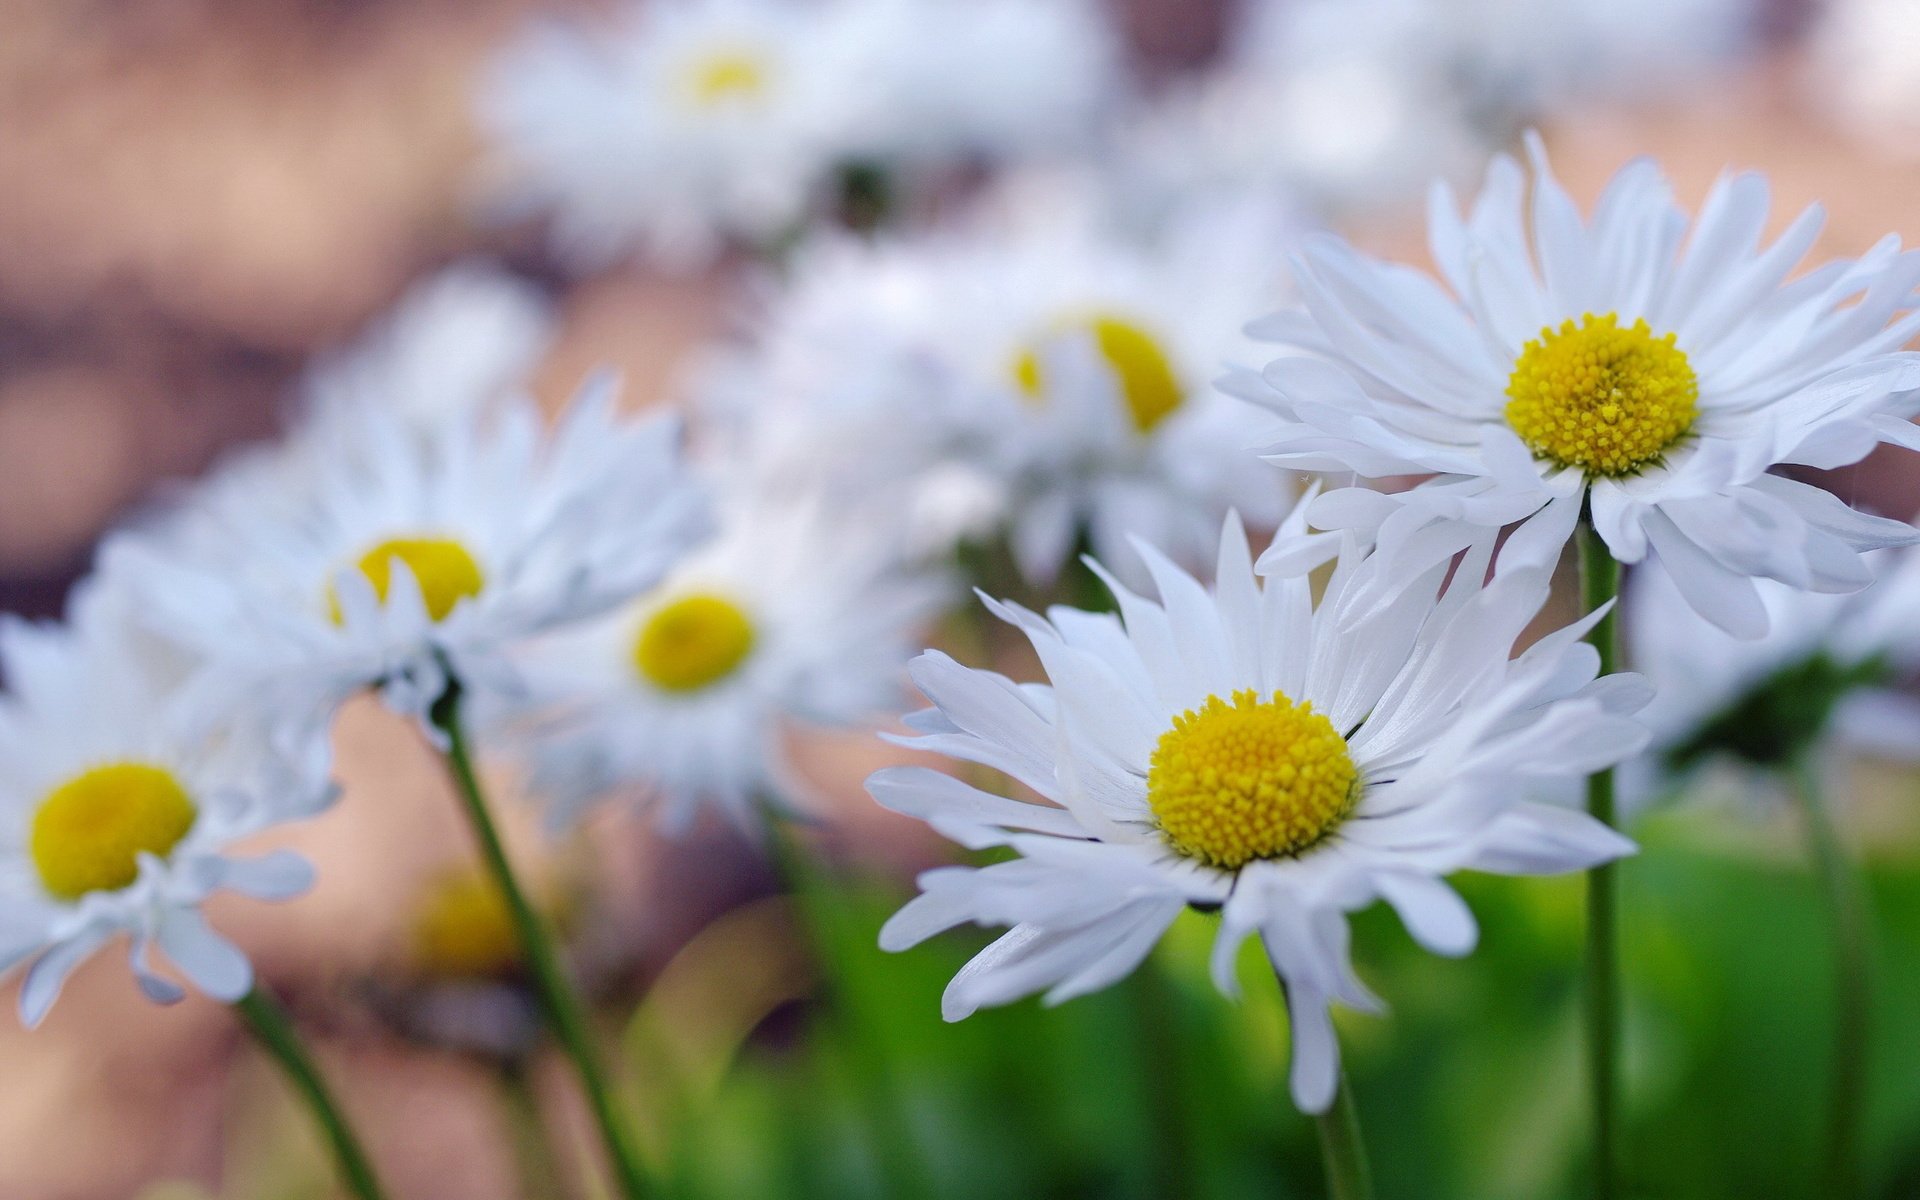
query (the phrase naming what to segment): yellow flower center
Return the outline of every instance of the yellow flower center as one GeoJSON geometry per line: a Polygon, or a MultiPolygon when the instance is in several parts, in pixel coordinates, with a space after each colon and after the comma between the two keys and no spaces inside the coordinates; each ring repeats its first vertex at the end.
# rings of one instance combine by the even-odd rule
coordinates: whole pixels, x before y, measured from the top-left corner
{"type": "Polygon", "coordinates": [[[1211,695],[1201,707],[1178,716],[1152,752],[1147,783],[1147,800],[1161,830],[1178,852],[1222,869],[1236,869],[1253,860],[1296,854],[1318,842],[1351,811],[1359,795],[1359,776],[1345,742],[1326,717],[1276,691],[1268,701],[1250,690],[1233,693],[1231,704],[1211,695]]]}
{"type": "Polygon", "coordinates": [[[740,606],[729,600],[712,594],[692,594],[666,604],[653,613],[643,625],[633,646],[633,662],[641,676],[663,690],[690,693],[708,687],[731,675],[749,655],[757,639],[753,622],[740,606]]]}
{"type": "Polygon", "coordinates": [[[1505,417],[1516,433],[1538,455],[1562,467],[1579,467],[1589,476],[1616,477],[1630,475],[1659,460],[1664,452],[1691,430],[1697,413],[1698,380],[1684,352],[1676,347],[1674,333],[1656,337],[1644,318],[1623,329],[1614,313],[1603,316],[1585,315],[1578,324],[1569,319],[1557,329],[1549,327],[1525,346],[1509,379],[1505,417]]]}
{"type": "Polygon", "coordinates": [[[432,883],[415,917],[413,933],[414,960],[429,975],[452,979],[490,978],[511,973],[521,962],[519,939],[504,894],[492,879],[476,871],[453,871],[432,883]]]}
{"type": "Polygon", "coordinates": [[[88,769],[49,792],[34,815],[30,832],[30,854],[47,893],[70,902],[91,892],[119,890],[133,883],[138,875],[138,856],[144,852],[164,858],[187,834],[196,822],[197,808],[182,783],[167,769],[140,762],[120,762],[88,769]]]}
{"type": "MultiPolygon", "coordinates": [[[[435,622],[445,618],[460,600],[480,594],[486,579],[474,556],[459,541],[438,537],[398,537],[381,542],[362,555],[355,566],[370,581],[378,598],[384,603],[389,594],[394,560],[408,567],[420,589],[426,611],[435,622]]],[[[344,617],[336,594],[329,588],[329,603],[333,621],[340,624],[344,617]]]]}
{"type": "Polygon", "coordinates": [[[1114,373],[1123,400],[1137,432],[1148,433],[1180,407],[1186,395],[1169,359],[1156,338],[1137,324],[1111,314],[1097,314],[1090,317],[1064,322],[1046,337],[1025,349],[1014,359],[1013,374],[1018,387],[1031,401],[1044,401],[1047,389],[1042,358],[1045,346],[1067,332],[1090,332],[1099,352],[1114,373]]]}
{"type": "Polygon", "coordinates": [[[763,58],[755,53],[736,49],[714,51],[697,59],[686,72],[687,89],[696,104],[705,108],[715,108],[728,104],[759,99],[766,93],[769,83],[767,67],[763,58]]]}

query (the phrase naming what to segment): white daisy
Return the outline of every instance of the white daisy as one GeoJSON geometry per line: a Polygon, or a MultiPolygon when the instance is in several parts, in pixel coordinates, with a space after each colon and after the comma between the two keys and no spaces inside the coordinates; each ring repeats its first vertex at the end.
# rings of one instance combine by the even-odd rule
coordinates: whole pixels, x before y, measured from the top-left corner
{"type": "Polygon", "coordinates": [[[1663,773],[1679,772],[1714,758],[1729,757],[1766,768],[1781,768],[1831,737],[1854,749],[1911,760],[1920,750],[1920,702],[1894,685],[1920,675],[1920,641],[1913,620],[1920,607],[1920,553],[1881,550],[1867,556],[1877,581],[1861,592],[1841,595],[1810,593],[1765,580],[1758,587],[1769,618],[1769,636],[1752,642],[1735,639],[1695,614],[1664,575],[1652,572],[1634,578],[1626,592],[1625,619],[1631,661],[1655,686],[1655,697],[1641,716],[1656,733],[1655,764],[1663,773]]]}
{"type": "Polygon", "coordinates": [[[1645,744],[1646,732],[1626,715],[1645,702],[1645,686],[1631,676],[1596,678],[1597,654],[1578,640],[1595,618],[1548,635],[1511,660],[1508,653],[1548,596],[1547,572],[1526,567],[1482,586],[1490,547],[1476,546],[1450,580],[1445,563],[1425,571],[1384,608],[1359,612],[1368,573],[1382,568],[1355,537],[1306,536],[1297,512],[1269,552],[1285,573],[1260,580],[1237,519],[1227,522],[1212,592],[1148,549],[1158,604],[1115,585],[1120,617],[1055,608],[1046,619],[1008,604],[988,603],[1030,638],[1049,682],[1027,686],[930,652],[914,662],[913,678],[935,707],[908,718],[918,735],[903,742],[1001,771],[1042,798],[1037,802],[994,795],[926,767],[888,768],[868,782],[875,799],[971,847],[1008,846],[1019,856],[984,868],[945,867],[921,876],[922,893],[882,929],[881,946],[896,951],[962,922],[1013,926],[953,979],[942,1006],[949,1020],[1042,990],[1052,1003],[1107,986],[1134,969],[1184,907],[1218,908],[1223,918],[1213,957],[1215,983],[1231,995],[1238,947],[1257,932],[1286,990],[1294,1031],[1292,1092],[1302,1109],[1323,1110],[1335,1092],[1337,1052],[1328,1006],[1378,1007],[1349,965],[1347,913],[1385,898],[1423,946],[1450,956],[1469,952],[1477,934],[1471,914],[1441,877],[1463,868],[1521,874],[1575,871],[1631,852],[1632,844],[1583,813],[1522,800],[1524,789],[1607,767],[1645,744]],[[1318,605],[1307,572],[1332,556],[1337,562],[1318,605]]]}
{"type": "Polygon", "coordinates": [[[307,373],[304,387],[309,418],[337,412],[351,414],[357,404],[390,407],[408,420],[426,424],[451,415],[466,415],[523,390],[534,368],[551,345],[556,331],[552,306],[536,287],[491,264],[472,259],[451,265],[409,289],[396,306],[346,346],[320,357],[307,373]]]}
{"type": "Polygon", "coordinates": [[[613,614],[537,642],[523,660],[532,687],[519,713],[530,719],[534,790],[552,803],[555,822],[567,823],[585,806],[617,789],[633,789],[656,805],[668,830],[681,832],[707,804],[750,830],[764,802],[785,803],[805,792],[788,763],[783,743],[794,726],[852,728],[898,707],[906,665],[932,614],[950,597],[942,579],[904,567],[878,525],[785,490],[770,494],[735,481],[716,538],[652,591],[613,614]]]}
{"type": "Polygon", "coordinates": [[[518,686],[506,652],[530,636],[606,611],[651,586],[706,531],[703,497],[680,463],[678,423],[666,417],[625,418],[616,411],[611,379],[590,382],[550,432],[529,401],[501,402],[488,414],[447,418],[423,429],[371,404],[310,426],[278,457],[254,456],[209,481],[144,537],[129,538],[114,550],[115,563],[138,579],[155,625],[208,657],[203,690],[214,703],[326,706],[360,687],[378,686],[390,708],[422,718],[452,679],[483,692],[518,686]]]}
{"type": "Polygon", "coordinates": [[[532,30],[501,57],[481,98],[481,116],[495,143],[497,199],[510,213],[550,212],[557,248],[582,265],[597,265],[637,250],[668,267],[699,267],[733,241],[762,242],[783,235],[801,221],[838,158],[844,108],[867,82],[833,75],[823,8],[793,0],[663,0],[624,7],[608,24],[547,23],[532,30]]]}
{"type": "Polygon", "coordinates": [[[1053,578],[1084,531],[1098,552],[1128,570],[1135,564],[1125,538],[1137,534],[1189,563],[1204,559],[1229,505],[1270,526],[1285,496],[1248,450],[1265,430],[1263,414],[1215,391],[1210,382],[1240,347],[1235,310],[1277,294],[1278,282],[1246,247],[1246,236],[1276,236],[1269,214],[1194,214],[1154,240],[1121,237],[1085,196],[1071,190],[995,213],[965,228],[867,248],[842,247],[799,260],[791,287],[772,304],[758,344],[727,381],[734,419],[755,445],[747,454],[779,463],[904,489],[903,513],[933,515],[942,534],[993,517],[1003,525],[1022,571],[1037,582],[1053,578]]]}
{"type": "Polygon", "coordinates": [[[893,165],[945,165],[975,160],[1003,162],[1072,151],[1087,144],[1123,93],[1122,50],[1109,16],[1091,0],[838,0],[828,6],[835,26],[829,47],[872,92],[859,103],[843,140],[849,157],[893,165]]]}
{"type": "Polygon", "coordinates": [[[9,684],[0,704],[0,760],[8,765],[0,797],[0,970],[31,960],[18,1000],[22,1019],[31,1026],[46,1016],[71,969],[119,935],[130,938],[130,964],[144,992],[157,1002],[173,1002],[185,993],[153,963],[156,951],[196,988],[221,1001],[237,1001],[252,988],[252,970],[244,954],[210,927],[200,907],[215,892],[232,891],[263,899],[287,899],[306,890],[313,874],[305,860],[287,850],[249,857],[232,854],[232,844],[271,826],[315,814],[332,799],[327,744],[318,726],[272,726],[256,721],[208,732],[179,690],[184,660],[133,625],[131,598],[117,582],[94,579],[75,595],[71,626],[37,626],[10,619],[0,626],[0,658],[9,684]]]}
{"type": "Polygon", "coordinates": [[[1284,466],[1371,476],[1436,475],[1438,479],[1394,496],[1350,488],[1320,498],[1315,524],[1380,530],[1381,551],[1414,572],[1454,552],[1480,529],[1522,520],[1502,563],[1552,560],[1585,513],[1620,562],[1656,561],[1702,614],[1737,635],[1757,638],[1767,627],[1754,576],[1817,591],[1853,591],[1871,580],[1860,550],[1916,540],[1907,524],[1857,513],[1821,489],[1767,472],[1781,463],[1830,468],[1858,460],[1881,441],[1920,447],[1911,416],[1920,398],[1895,394],[1920,384],[1920,355],[1894,352],[1920,328],[1920,312],[1909,312],[1920,259],[1889,237],[1859,260],[1832,262],[1788,280],[1819,228],[1819,210],[1805,212],[1770,246],[1758,244],[1769,206],[1765,179],[1750,173],[1720,180],[1691,230],[1655,165],[1641,160],[1619,172],[1587,223],[1549,172],[1538,139],[1530,139],[1536,172],[1529,214],[1520,167],[1496,158],[1481,199],[1463,223],[1444,188],[1437,188],[1431,214],[1431,247],[1451,293],[1416,271],[1366,258],[1335,238],[1312,243],[1295,266],[1305,310],[1260,321],[1255,330],[1294,352],[1225,386],[1278,412],[1289,424],[1270,452],[1284,466]]]}

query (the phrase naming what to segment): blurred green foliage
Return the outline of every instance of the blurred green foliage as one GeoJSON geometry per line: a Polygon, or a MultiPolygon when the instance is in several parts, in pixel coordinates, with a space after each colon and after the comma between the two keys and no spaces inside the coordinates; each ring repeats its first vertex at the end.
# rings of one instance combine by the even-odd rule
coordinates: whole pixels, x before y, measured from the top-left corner
{"type": "MultiPolygon", "coordinates": [[[[1241,965],[1247,998],[1235,1004],[1215,994],[1204,971],[1214,918],[1189,914],[1140,977],[1053,1010],[1031,1001],[945,1025],[937,1015],[940,990],[987,934],[954,934],[898,956],[874,950],[874,932],[903,896],[869,881],[833,893],[843,907],[827,931],[837,1019],[804,1006],[768,1023],[711,1096],[677,1118],[694,1136],[669,1137],[671,1196],[693,1199],[885,1195],[876,1138],[910,1136],[936,1197],[1317,1197],[1323,1194],[1312,1128],[1286,1098],[1286,1033],[1275,987],[1251,945],[1241,965]],[[878,1057],[886,1082],[876,1090],[861,1055],[878,1057]],[[874,1104],[897,1107],[876,1121],[874,1104]]],[[[1699,815],[1659,816],[1638,831],[1647,849],[1625,869],[1625,951],[1630,977],[1628,1177],[1637,1196],[1707,1200],[1809,1196],[1824,1108],[1831,984],[1818,895],[1794,856],[1728,847],[1699,815]]],[[[1459,882],[1482,921],[1481,947],[1464,963],[1437,959],[1413,946],[1388,913],[1374,909],[1355,922],[1361,972],[1392,1007],[1384,1019],[1347,1014],[1340,1025],[1383,1200],[1551,1200],[1581,1196],[1585,1132],[1577,1005],[1582,893],[1579,879],[1523,880],[1465,877],[1459,882]]],[[[1920,1027],[1920,866],[1884,858],[1871,869],[1879,947],[1869,1177],[1888,1200],[1920,1191],[1920,1077],[1910,1031],[1920,1027]]]]}

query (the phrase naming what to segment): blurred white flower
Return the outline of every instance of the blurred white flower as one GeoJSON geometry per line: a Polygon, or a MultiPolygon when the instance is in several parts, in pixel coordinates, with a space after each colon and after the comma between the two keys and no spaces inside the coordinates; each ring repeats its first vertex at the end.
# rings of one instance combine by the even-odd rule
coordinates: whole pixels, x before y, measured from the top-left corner
{"type": "Polygon", "coordinates": [[[1768,637],[1750,641],[1733,638],[1693,612],[1666,576],[1654,571],[1632,579],[1624,608],[1630,663],[1655,685],[1655,696],[1642,715],[1655,733],[1654,768],[1671,775],[1717,758],[1732,758],[1765,768],[1783,768],[1830,738],[1855,750],[1907,760],[1920,756],[1920,701],[1897,687],[1920,671],[1920,553],[1882,550],[1868,556],[1877,581],[1860,592],[1842,595],[1810,593],[1765,580],[1757,586],[1769,619],[1768,637]]]}
{"type": "Polygon", "coordinates": [[[1920,259],[1889,236],[1859,260],[1830,262],[1793,276],[1818,234],[1821,212],[1807,210],[1770,246],[1759,242],[1769,211],[1768,183],[1756,173],[1722,177],[1691,223],[1655,165],[1642,159],[1621,170],[1586,221],[1553,177],[1536,138],[1530,213],[1522,168],[1504,155],[1494,161],[1482,196],[1464,221],[1444,187],[1433,198],[1430,240],[1446,286],[1400,265],[1372,260],[1331,236],[1310,244],[1296,265],[1305,311],[1280,313],[1254,328],[1291,352],[1225,384],[1288,422],[1270,457],[1286,467],[1370,476],[1435,475],[1428,483],[1390,495],[1355,487],[1327,493],[1313,512],[1316,525],[1378,530],[1382,549],[1410,577],[1491,527],[1522,522],[1501,555],[1506,564],[1554,561],[1585,514],[1619,562],[1657,562],[1701,614],[1738,636],[1760,637],[1768,628],[1756,577],[1824,593],[1857,590],[1872,580],[1860,551],[1920,538],[1910,526],[1852,510],[1828,491],[1769,472],[1777,464],[1834,467],[1859,460],[1882,441],[1920,449],[1920,432],[1907,420],[1920,406],[1920,355],[1896,352],[1920,327],[1912,300],[1920,259]]]}
{"type": "Polygon", "coordinates": [[[422,718],[452,680],[483,692],[517,686],[506,652],[531,635],[607,611],[653,585],[707,529],[703,495],[680,462],[678,423],[667,417],[627,418],[616,412],[612,380],[590,382],[550,432],[530,401],[501,402],[488,411],[416,427],[389,409],[363,404],[302,429],[279,454],[253,454],[184,497],[177,509],[115,548],[114,565],[138,581],[155,625],[206,656],[208,703],[326,708],[353,690],[376,685],[394,710],[422,718]]]}
{"type": "Polygon", "coordinates": [[[880,245],[831,244],[797,259],[789,286],[772,300],[756,345],[712,381],[709,396],[769,475],[824,473],[855,491],[892,487],[901,516],[926,522],[910,536],[927,552],[949,549],[937,539],[977,529],[991,513],[1030,579],[1048,581],[1066,562],[1082,532],[1114,567],[1131,576],[1140,568],[1127,537],[1137,534],[1189,565],[1206,558],[1221,516],[1230,505],[1269,526],[1283,507],[1287,488],[1262,476],[1247,447],[1260,439],[1264,420],[1257,411],[1215,391],[1211,382],[1246,343],[1237,330],[1247,304],[1275,303],[1281,294],[1273,266],[1291,231],[1265,210],[1196,208],[1151,240],[1122,237],[1083,193],[1068,188],[1002,206],[962,228],[880,245]]]}
{"type": "Polygon", "coordinates": [[[1524,801],[1525,789],[1609,766],[1645,744],[1646,732],[1627,715],[1645,701],[1645,685],[1630,676],[1595,679],[1597,655],[1578,640],[1592,617],[1508,656],[1549,595],[1546,570],[1515,571],[1482,587],[1490,546],[1472,551],[1449,584],[1447,564],[1428,568],[1385,609],[1363,609],[1365,574],[1378,568],[1358,539],[1305,535],[1296,514],[1270,551],[1287,569],[1262,580],[1237,520],[1227,522],[1212,591],[1159,556],[1150,558],[1158,603],[1116,587],[1119,617],[1055,607],[1046,619],[1009,604],[988,602],[1034,644],[1048,683],[1025,685],[931,652],[916,660],[912,676],[934,706],[907,719],[918,734],[903,743],[1003,772],[1040,799],[1001,797],[924,766],[883,769],[867,785],[878,802],[973,848],[1009,846],[1017,857],[982,868],[951,866],[923,874],[921,894],[882,928],[881,946],[896,951],[960,923],[1013,927],[953,978],[942,1007],[950,1021],[1042,990],[1053,1003],[1109,986],[1133,970],[1188,905],[1222,910],[1212,972],[1221,991],[1236,994],[1235,959],[1246,937],[1258,934],[1286,990],[1293,1031],[1292,1095],[1302,1109],[1322,1111],[1334,1096],[1339,1060],[1328,1004],[1379,1008],[1349,964],[1347,914],[1385,898],[1420,944],[1445,955],[1468,954],[1478,935],[1472,914],[1442,878],[1462,869],[1529,875],[1579,870],[1630,852],[1633,844],[1582,812],[1524,801]],[[1332,558],[1337,562],[1318,605],[1308,571],[1332,558]]]}
{"type": "Polygon", "coordinates": [[[802,220],[840,154],[840,132],[866,80],[837,73],[823,8],[798,0],[661,0],[627,7],[603,22],[546,23],[529,31],[497,63],[479,103],[496,152],[498,200],[510,213],[548,213],[558,250],[579,265],[597,265],[636,251],[667,267],[703,266],[732,241],[763,242],[785,235],[802,220]]]}
{"type": "Polygon", "coordinates": [[[944,579],[903,565],[884,525],[788,491],[760,492],[734,473],[714,483],[724,497],[720,533],[654,590],[615,613],[535,642],[521,659],[530,688],[522,704],[508,707],[506,728],[517,726],[534,764],[533,783],[557,823],[570,822],[584,806],[624,789],[646,799],[671,831],[682,832],[705,805],[747,828],[755,828],[766,804],[789,804],[806,791],[788,765],[783,739],[796,726],[850,728],[897,709],[904,685],[904,668],[934,611],[951,597],[944,579]]]}
{"type": "Polygon", "coordinates": [[[0,970],[31,960],[19,998],[21,1017],[30,1025],[43,1019],[72,968],[118,936],[130,937],[130,964],[145,994],[162,1003],[185,994],[153,962],[156,951],[196,988],[221,1001],[240,1000],[252,987],[252,970],[244,954],[210,927],[200,907],[215,892],[232,891],[263,899],[289,899],[311,885],[311,867],[291,851],[235,856],[232,844],[277,824],[313,815],[332,801],[328,748],[320,725],[249,720],[210,728],[180,688],[191,661],[135,624],[125,580],[96,577],[75,594],[69,626],[36,626],[10,618],[0,625],[0,658],[9,688],[0,702],[0,757],[8,765],[0,792],[0,970]]]}
{"type": "Polygon", "coordinates": [[[849,157],[892,164],[946,165],[973,160],[1000,162],[1073,151],[1088,143],[1125,90],[1119,42],[1106,13],[1094,0],[836,0],[827,6],[836,25],[828,46],[872,91],[852,110],[842,144],[849,157]]]}
{"type": "Polygon", "coordinates": [[[1811,40],[1808,93],[1816,104],[1826,107],[1848,132],[1867,136],[1887,151],[1908,158],[1920,157],[1920,5],[1910,0],[1832,0],[1819,7],[1820,17],[1811,40]]]}
{"type": "Polygon", "coordinates": [[[393,308],[347,345],[317,358],[308,370],[305,383],[307,417],[323,419],[331,412],[350,414],[360,405],[384,406],[412,424],[471,416],[490,404],[524,391],[528,378],[553,341],[555,318],[550,304],[535,286],[481,260],[455,263],[412,287],[393,308]]]}
{"type": "Polygon", "coordinates": [[[550,213],[557,247],[578,264],[595,265],[635,252],[668,267],[701,267],[733,243],[765,246],[798,231],[806,218],[833,199],[847,169],[879,169],[890,188],[917,170],[1067,151],[1087,141],[1121,90],[1118,42],[1091,0],[657,0],[600,26],[547,24],[530,33],[501,58],[481,99],[481,115],[494,143],[494,203],[507,215],[550,213]]]}

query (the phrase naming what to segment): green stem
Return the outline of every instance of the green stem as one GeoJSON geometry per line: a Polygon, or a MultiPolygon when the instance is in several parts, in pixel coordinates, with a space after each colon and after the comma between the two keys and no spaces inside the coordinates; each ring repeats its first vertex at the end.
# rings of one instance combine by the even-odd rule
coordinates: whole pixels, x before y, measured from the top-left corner
{"type": "MultiPolygon", "coordinates": [[[[1591,869],[1587,874],[1586,1011],[1593,1132],[1593,1193],[1597,1200],[1614,1200],[1618,1185],[1617,1121],[1621,976],[1617,930],[1617,865],[1611,862],[1591,869]]],[[[1584,612],[1592,612],[1618,596],[1621,572],[1618,561],[1589,521],[1580,524],[1580,560],[1584,612]]],[[[1610,768],[1588,778],[1587,806],[1591,815],[1611,828],[1617,824],[1614,774],[1610,768]]],[[[1602,675],[1616,670],[1618,659],[1616,613],[1611,610],[1593,628],[1587,638],[1598,652],[1602,675]]]]}
{"type": "Polygon", "coordinates": [[[1867,905],[1859,875],[1840,840],[1822,797],[1816,771],[1808,756],[1802,754],[1789,768],[1792,790],[1802,812],[1812,864],[1827,905],[1834,951],[1835,1024],[1833,1033],[1831,1095],[1821,1195],[1837,1200],[1853,1200],[1862,1194],[1860,1169],[1861,1133],[1867,1078],[1867,1050],[1871,989],[1867,905]]]}
{"type": "Polygon", "coordinates": [[[822,975],[820,1000],[830,1041],[839,1045],[845,1066],[852,1072],[856,1092],[864,1105],[876,1160],[887,1196],[901,1200],[922,1200],[936,1193],[885,1053],[866,1032],[872,1025],[851,1009],[851,998],[836,986],[835,952],[842,939],[837,934],[844,901],[830,894],[812,857],[798,841],[786,820],[773,805],[762,805],[770,858],[783,888],[793,897],[822,975]]]}
{"type": "Polygon", "coordinates": [[[434,704],[429,717],[447,739],[447,760],[487,867],[505,897],[531,973],[547,1013],[550,1026],[574,1064],[621,1195],[627,1200],[640,1200],[646,1193],[639,1161],[616,1110],[609,1084],[598,1062],[583,1009],[561,965],[551,937],[513,871],[481,790],[460,716],[461,686],[456,680],[434,704]]]}
{"type": "Polygon", "coordinates": [[[273,1056],[314,1115],[332,1151],[342,1179],[361,1200],[383,1200],[384,1195],[370,1163],[343,1114],[329,1092],[312,1058],[308,1055],[289,1017],[272,997],[257,986],[233,1005],[259,1044],[273,1056]]]}
{"type": "Polygon", "coordinates": [[[1142,1074],[1141,1085],[1146,1093],[1145,1114],[1149,1122],[1148,1144],[1149,1168],[1156,1196],[1178,1196],[1190,1190],[1193,1180],[1191,1157],[1191,1111],[1182,1090],[1186,1076],[1178,998],[1163,966],[1150,954],[1127,983],[1138,1031],[1142,1074]]]}
{"type": "Polygon", "coordinates": [[[1342,1070],[1333,1101],[1327,1110],[1314,1117],[1323,1157],[1330,1200],[1370,1200],[1373,1195],[1370,1170],[1350,1087],[1342,1070]]]}

